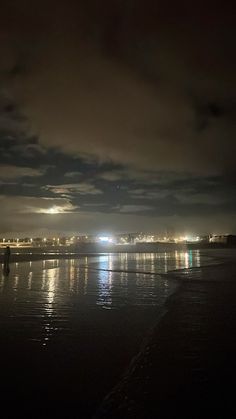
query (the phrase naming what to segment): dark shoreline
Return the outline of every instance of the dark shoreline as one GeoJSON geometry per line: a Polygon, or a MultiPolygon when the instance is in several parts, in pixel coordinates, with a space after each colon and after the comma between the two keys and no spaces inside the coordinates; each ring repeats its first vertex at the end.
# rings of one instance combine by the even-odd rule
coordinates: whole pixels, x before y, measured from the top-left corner
{"type": "Polygon", "coordinates": [[[234,401],[234,378],[236,374],[236,362],[235,358],[236,348],[236,283],[234,279],[236,275],[236,263],[231,261],[214,266],[208,266],[194,269],[201,275],[201,279],[195,280],[188,279],[181,281],[180,286],[169,298],[166,304],[166,312],[154,329],[149,340],[126,372],[122,379],[106,398],[98,410],[93,419],[133,419],[158,418],[162,419],[187,418],[213,418],[236,418],[236,409],[234,401]]]}
{"type": "MultiPolygon", "coordinates": [[[[235,336],[236,322],[236,280],[236,262],[219,253],[213,257],[217,264],[173,271],[162,275],[166,278],[178,280],[180,286],[168,299],[161,312],[155,314],[154,324],[143,337],[139,353],[135,355],[133,359],[127,359],[128,368],[120,381],[107,396],[95,415],[94,419],[144,419],[148,418],[173,419],[180,417],[184,419],[195,418],[236,418],[236,412],[233,405],[234,395],[233,378],[236,374],[236,362],[234,358],[236,351],[236,340],[235,336]],[[233,411],[232,417],[229,408],[233,411]]],[[[99,256],[99,253],[81,254],[41,254],[12,254],[11,263],[37,260],[78,258],[86,256],[99,256]]],[[[59,404],[55,409],[36,417],[66,417],[66,407],[60,411],[59,404]]],[[[91,414],[83,416],[79,406],[77,412],[73,404],[68,417],[75,417],[91,418],[91,414]]],[[[95,406],[101,401],[90,400],[88,394],[88,402],[95,406]]],[[[29,362],[27,358],[24,362],[28,369],[29,362]]],[[[44,400],[38,404],[44,406],[44,400]]],[[[88,407],[88,412],[95,411],[88,407]]],[[[53,350],[50,356],[54,357],[53,350]]],[[[108,385],[108,391],[112,390],[108,385]]]]}
{"type": "MultiPolygon", "coordinates": [[[[126,305],[114,304],[114,310],[107,310],[108,305],[94,304],[94,294],[99,295],[93,285],[97,286],[98,271],[90,270],[87,278],[81,263],[78,263],[75,285],[80,284],[80,288],[69,288],[70,283],[68,267],[70,263],[55,264],[51,263],[20,264],[12,267],[10,277],[1,277],[1,356],[3,360],[1,387],[4,408],[8,408],[9,417],[15,417],[20,410],[27,417],[43,418],[72,417],[90,418],[105,396],[120,378],[122,373],[138,350],[142,340],[166,299],[166,294],[163,294],[162,299],[157,305],[144,306],[137,304],[126,305]],[[90,291],[81,293],[87,280],[90,291]],[[59,278],[52,272],[62,270],[62,274],[59,278]],[[58,289],[53,289],[52,284],[62,284],[58,289]],[[33,271],[33,281],[29,280],[30,271],[33,271]],[[16,405],[10,404],[13,396],[16,405]],[[56,295],[55,301],[52,300],[52,295],[56,295]],[[45,337],[50,339],[45,343],[45,337]],[[49,268],[57,266],[55,270],[49,268]],[[62,297],[66,291],[66,298],[62,297]]],[[[130,276],[131,293],[138,288],[134,284],[134,276],[130,276]]],[[[109,276],[101,276],[101,283],[107,285],[109,276]]],[[[114,287],[118,283],[115,278],[121,276],[117,273],[114,277],[114,287]]]]}

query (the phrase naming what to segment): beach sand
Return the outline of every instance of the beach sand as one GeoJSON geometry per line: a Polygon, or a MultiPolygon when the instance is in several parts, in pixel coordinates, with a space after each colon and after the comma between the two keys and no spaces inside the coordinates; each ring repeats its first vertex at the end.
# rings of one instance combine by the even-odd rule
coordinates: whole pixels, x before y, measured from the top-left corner
{"type": "Polygon", "coordinates": [[[6,412],[4,417],[16,419],[19,415],[25,418],[90,418],[108,392],[119,380],[123,371],[135,355],[151,323],[157,319],[157,313],[175,287],[161,277],[157,280],[148,275],[124,274],[103,270],[112,264],[113,256],[107,257],[98,255],[94,258],[82,258],[69,260],[65,254],[64,260],[40,260],[32,262],[10,263],[10,275],[0,277],[0,348],[1,370],[0,390],[2,411],[6,412]],[[89,270],[86,264],[87,259],[90,265],[89,270]],[[98,266],[104,268],[99,271],[98,266]]]}
{"type": "MultiPolygon", "coordinates": [[[[79,287],[76,292],[68,289],[68,264],[47,261],[45,272],[48,276],[43,279],[45,289],[41,288],[42,282],[41,262],[36,262],[36,275],[30,290],[27,285],[28,263],[19,264],[16,274],[12,263],[10,277],[3,279],[4,291],[1,302],[1,341],[0,352],[2,365],[0,386],[2,407],[7,411],[3,418],[15,418],[20,414],[28,418],[68,418],[95,419],[210,418],[235,418],[234,385],[236,373],[236,265],[233,258],[227,260],[222,253],[211,255],[222,258],[217,265],[171,272],[165,278],[176,278],[180,285],[163,306],[161,312],[153,306],[108,310],[94,304],[98,274],[103,288],[110,281],[101,279],[105,272],[90,271],[88,283],[90,294],[83,294],[86,272],[71,265],[75,280],[71,283],[79,287]],[[57,270],[47,268],[55,265],[61,268],[60,282],[53,275],[57,270]],[[51,281],[59,286],[53,293],[56,299],[51,301],[52,293],[48,287],[51,281]],[[149,330],[150,323],[156,326],[149,330]]],[[[51,255],[16,255],[20,260],[55,259],[51,255]]],[[[137,288],[133,289],[133,281],[129,273],[130,298],[139,289],[144,292],[138,280],[137,288]]],[[[120,274],[115,272],[112,285],[120,284],[120,274]]],[[[61,255],[62,259],[68,259],[68,255],[61,255]]]]}
{"type": "Polygon", "coordinates": [[[193,270],[186,275],[180,288],[169,300],[167,312],[158,325],[146,346],[129,368],[121,381],[106,398],[94,418],[114,419],[175,418],[212,418],[227,419],[236,417],[235,394],[236,360],[236,264],[231,262],[214,267],[207,267],[193,270]]]}
{"type": "MultiPolygon", "coordinates": [[[[69,259],[77,259],[81,257],[91,257],[99,255],[95,253],[66,253],[60,252],[62,253],[52,252],[45,252],[45,253],[38,251],[39,252],[35,251],[31,253],[26,253],[22,252],[18,253],[12,253],[10,257],[10,263],[21,262],[44,260],[48,260],[69,259]]],[[[0,264],[3,264],[4,258],[3,254],[0,254],[0,264]]]]}

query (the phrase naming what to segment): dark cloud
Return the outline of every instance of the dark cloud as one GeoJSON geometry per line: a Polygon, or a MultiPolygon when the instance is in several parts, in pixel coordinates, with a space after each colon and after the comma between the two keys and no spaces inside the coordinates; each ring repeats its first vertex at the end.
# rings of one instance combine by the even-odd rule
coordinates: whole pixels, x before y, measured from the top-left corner
{"type": "Polygon", "coordinates": [[[65,173],[64,177],[65,176],[66,177],[73,178],[77,177],[81,177],[82,173],[77,171],[73,172],[69,172],[65,173]]]}
{"type": "MultiPolygon", "coordinates": [[[[78,221],[75,213],[79,211],[85,229],[114,223],[118,229],[133,227],[161,229],[161,222],[183,228],[184,222],[193,228],[212,228],[221,222],[222,228],[228,224],[235,230],[235,142],[236,90],[234,81],[236,67],[234,50],[235,28],[234,16],[230,4],[222,6],[208,2],[171,2],[122,0],[46,1],[15,0],[1,5],[0,24],[0,51],[2,59],[0,66],[0,192],[9,206],[16,202],[16,224],[26,229],[31,223],[30,219],[24,221],[18,207],[29,209],[29,200],[32,199],[32,220],[41,217],[41,229],[49,227],[53,217],[37,212],[50,199],[62,199],[61,204],[51,204],[63,210],[56,218],[62,229],[73,231],[72,219],[78,221]],[[135,215],[131,221],[129,214],[135,215]]],[[[10,217],[3,208],[4,217],[10,217]]]]}
{"type": "Polygon", "coordinates": [[[44,172],[43,170],[26,167],[15,166],[5,165],[1,165],[0,168],[0,179],[2,180],[17,179],[27,177],[43,176],[44,172]]]}
{"type": "Polygon", "coordinates": [[[144,167],[171,169],[204,170],[220,170],[233,163],[231,150],[234,146],[235,126],[228,121],[228,114],[235,115],[235,109],[228,110],[228,102],[236,99],[234,82],[235,64],[232,53],[234,26],[229,7],[222,9],[206,4],[181,2],[165,5],[155,2],[107,2],[83,1],[70,3],[49,1],[33,8],[30,2],[7,7],[14,17],[14,27],[10,27],[11,60],[9,64],[8,74],[17,63],[22,69],[10,77],[9,89],[19,103],[23,112],[29,119],[32,130],[37,133],[41,144],[59,147],[68,153],[93,153],[103,160],[110,159],[144,167]],[[205,130],[197,130],[199,123],[205,130]],[[229,146],[222,149],[222,141],[229,146]]]}
{"type": "Polygon", "coordinates": [[[146,213],[149,211],[153,211],[154,208],[150,206],[144,205],[133,205],[127,204],[129,205],[124,205],[117,207],[119,208],[113,208],[116,210],[121,213],[130,213],[130,214],[139,212],[146,213]]]}
{"type": "Polygon", "coordinates": [[[57,185],[47,185],[43,188],[49,190],[56,194],[73,194],[90,195],[88,194],[94,195],[98,195],[103,193],[102,191],[90,183],[86,183],[82,182],[77,184],[76,183],[57,185]]]}

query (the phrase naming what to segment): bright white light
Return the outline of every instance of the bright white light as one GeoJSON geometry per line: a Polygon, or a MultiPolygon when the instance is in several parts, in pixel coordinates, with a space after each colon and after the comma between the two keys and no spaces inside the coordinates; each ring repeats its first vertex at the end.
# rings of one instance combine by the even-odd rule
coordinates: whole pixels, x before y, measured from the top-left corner
{"type": "Polygon", "coordinates": [[[107,243],[111,243],[112,242],[112,238],[111,238],[107,236],[100,236],[99,239],[101,242],[107,243]]]}
{"type": "Polygon", "coordinates": [[[56,214],[60,213],[60,211],[59,207],[55,207],[57,206],[53,207],[52,207],[47,210],[46,209],[46,213],[51,214],[56,214]]]}

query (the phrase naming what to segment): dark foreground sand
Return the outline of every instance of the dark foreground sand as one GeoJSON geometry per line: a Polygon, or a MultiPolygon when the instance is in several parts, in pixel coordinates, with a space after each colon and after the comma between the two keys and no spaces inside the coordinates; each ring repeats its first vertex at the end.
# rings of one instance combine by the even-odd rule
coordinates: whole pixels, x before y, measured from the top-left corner
{"type": "Polygon", "coordinates": [[[232,263],[214,267],[209,267],[193,270],[190,279],[186,278],[176,294],[170,298],[167,312],[155,330],[149,342],[130,367],[123,379],[107,397],[96,414],[95,418],[113,419],[176,418],[217,418],[221,419],[236,418],[235,390],[236,378],[236,264],[232,263]]]}
{"type": "MultiPolygon", "coordinates": [[[[104,371],[101,375],[95,374],[97,366],[102,363],[104,353],[96,352],[92,361],[93,368],[89,377],[82,377],[83,372],[78,372],[75,368],[70,371],[71,365],[75,365],[79,353],[75,346],[69,347],[64,340],[61,344],[64,356],[56,359],[55,354],[58,350],[58,346],[52,347],[42,356],[42,350],[29,348],[29,345],[16,347],[0,342],[1,365],[1,402],[3,418],[15,418],[23,416],[29,418],[77,418],[86,419],[91,418],[92,412],[98,411],[92,416],[96,419],[130,419],[211,418],[218,419],[236,418],[235,395],[236,356],[236,264],[232,261],[216,266],[204,267],[178,273],[181,285],[177,292],[169,299],[166,311],[156,327],[145,342],[138,356],[133,361],[123,378],[111,391],[116,374],[104,371]],[[97,410],[97,407],[104,396],[101,384],[105,387],[106,382],[108,395],[97,410]],[[88,404],[87,413],[83,413],[83,404],[88,404]],[[70,404],[66,403],[63,410],[63,396],[70,404]],[[90,383],[92,391],[88,391],[90,383]],[[96,389],[97,396],[93,393],[96,389]]],[[[17,342],[16,338],[9,333],[6,325],[3,335],[8,342],[17,342]]],[[[118,370],[128,363],[129,359],[113,360],[118,370]]],[[[31,260],[46,258],[52,258],[52,255],[32,255],[31,260]]],[[[27,255],[19,255],[18,261],[29,258],[27,255]]],[[[114,359],[113,348],[109,347],[110,357],[114,359]]],[[[15,333],[21,335],[24,331],[16,329],[15,333]]],[[[124,345],[121,340],[120,354],[124,345]]],[[[105,339],[102,335],[99,340],[105,339]]]]}

